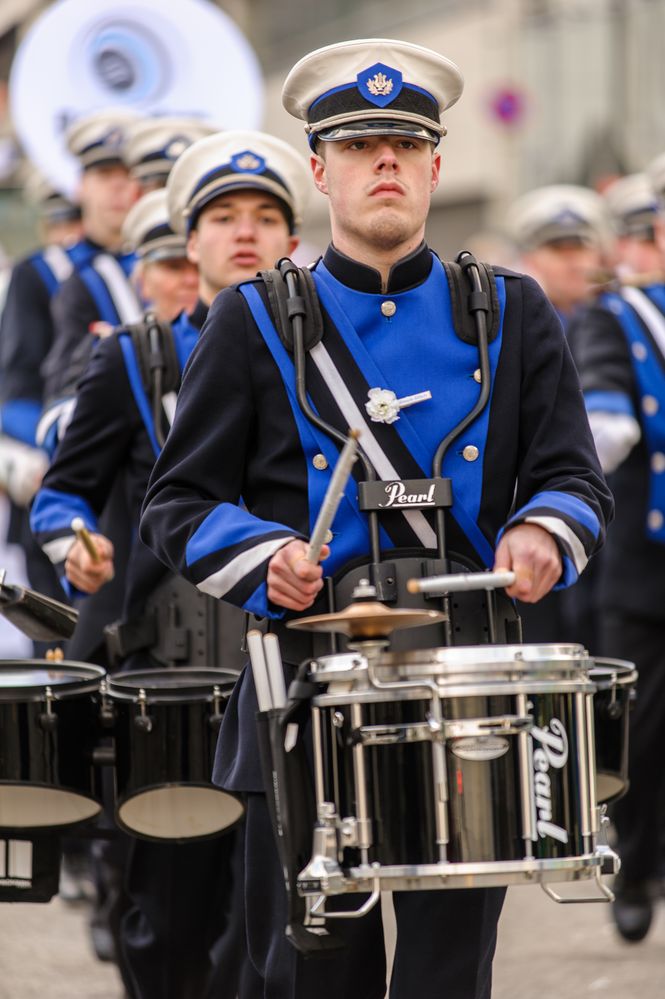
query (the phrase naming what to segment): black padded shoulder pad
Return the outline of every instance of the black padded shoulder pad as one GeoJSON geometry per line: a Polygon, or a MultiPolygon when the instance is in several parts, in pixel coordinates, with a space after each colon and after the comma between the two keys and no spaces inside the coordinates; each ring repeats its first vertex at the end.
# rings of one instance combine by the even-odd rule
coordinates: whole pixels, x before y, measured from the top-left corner
{"type": "MultiPolygon", "coordinates": [[[[471,297],[472,287],[464,267],[458,262],[463,256],[468,260],[469,255],[463,252],[458,257],[458,261],[442,261],[450,288],[454,328],[458,337],[465,342],[474,345],[478,342],[475,314],[471,297]]],[[[492,342],[498,334],[500,322],[500,312],[495,278],[492,268],[485,263],[472,261],[477,266],[483,291],[487,298],[488,307],[487,318],[488,342],[492,342]]]]}
{"type": "Polygon", "coordinates": [[[154,369],[162,368],[162,393],[176,391],[179,387],[181,374],[172,329],[168,323],[158,321],[153,317],[147,316],[141,322],[123,327],[130,335],[138,362],[143,386],[148,392],[152,392],[154,369]]]}
{"type": "MultiPolygon", "coordinates": [[[[266,287],[271,314],[276,329],[281,341],[289,353],[293,353],[293,337],[292,322],[290,318],[289,299],[286,282],[280,270],[276,268],[259,272],[266,287]]],[[[309,351],[321,341],[324,330],[321,309],[313,277],[308,267],[294,269],[298,273],[299,296],[304,307],[304,343],[305,351],[309,351]]],[[[301,312],[296,308],[296,313],[301,312]]]]}

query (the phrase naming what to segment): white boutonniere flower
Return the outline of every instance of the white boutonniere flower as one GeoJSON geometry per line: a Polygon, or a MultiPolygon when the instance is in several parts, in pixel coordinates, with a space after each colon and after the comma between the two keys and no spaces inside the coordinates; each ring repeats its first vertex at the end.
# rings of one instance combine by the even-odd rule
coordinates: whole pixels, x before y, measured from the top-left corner
{"type": "Polygon", "coordinates": [[[371,388],[368,393],[369,399],[365,407],[368,414],[373,422],[382,422],[390,424],[399,419],[399,407],[396,395],[393,391],[379,388],[371,388]]]}
{"type": "Polygon", "coordinates": [[[368,393],[369,399],[365,406],[367,412],[373,422],[380,422],[391,424],[398,420],[401,409],[432,398],[430,390],[398,399],[393,391],[379,388],[371,388],[368,393]]]}

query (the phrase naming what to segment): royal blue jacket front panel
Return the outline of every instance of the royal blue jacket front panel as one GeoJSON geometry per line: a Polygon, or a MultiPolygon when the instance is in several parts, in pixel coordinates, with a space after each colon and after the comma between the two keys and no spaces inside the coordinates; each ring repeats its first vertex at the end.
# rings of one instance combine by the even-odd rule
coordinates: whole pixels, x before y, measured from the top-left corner
{"type": "MultiPolygon", "coordinates": [[[[263,286],[257,282],[221,292],[185,372],[175,423],[153,473],[142,525],[143,536],[160,557],[202,589],[259,614],[277,617],[282,613],[267,602],[265,579],[269,559],[288,538],[309,536],[338,450],[302,418],[295,403],[291,359],[265,324],[266,302],[263,286]],[[313,463],[316,454],[324,454],[329,466],[322,470],[313,463]]],[[[555,535],[565,559],[564,583],[572,581],[601,540],[612,504],[599,469],[578,382],[559,322],[539,287],[530,279],[504,272],[498,277],[505,314],[501,334],[491,351],[494,376],[489,413],[456,442],[446,464],[463,514],[451,522],[451,548],[480,564],[484,558],[461,523],[468,517],[490,553],[502,528],[527,520],[543,523],[555,535]],[[479,448],[475,469],[467,470],[462,452],[468,443],[479,448]]],[[[450,326],[448,292],[438,262],[426,248],[409,265],[416,279],[389,289],[389,296],[365,292],[361,265],[355,271],[331,249],[314,273],[321,292],[325,326],[323,345],[362,416],[369,387],[432,391],[432,401],[403,412],[397,424],[372,424],[370,429],[401,478],[429,475],[435,446],[479,389],[474,377],[478,353],[460,343],[450,326]],[[388,296],[398,305],[391,323],[386,322],[379,306],[388,296]],[[338,308],[350,322],[351,330],[337,328],[331,315],[338,308]]],[[[350,485],[334,523],[330,572],[368,551],[367,526],[350,485]]],[[[308,384],[313,404],[342,431],[348,428],[325,381],[326,355],[308,356],[308,384]]],[[[392,547],[424,547],[406,515],[395,514],[383,520],[383,542],[392,547]]]]}

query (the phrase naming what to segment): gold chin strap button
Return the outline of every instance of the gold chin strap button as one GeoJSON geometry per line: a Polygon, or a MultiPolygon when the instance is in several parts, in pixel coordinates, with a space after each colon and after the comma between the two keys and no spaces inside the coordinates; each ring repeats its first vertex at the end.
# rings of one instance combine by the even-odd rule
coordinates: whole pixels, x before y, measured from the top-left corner
{"type": "Polygon", "coordinates": [[[328,462],[326,458],[322,453],[318,453],[313,457],[312,462],[315,469],[320,470],[324,470],[328,468],[328,462]]]}
{"type": "Polygon", "coordinates": [[[325,535],[324,538],[324,542],[325,544],[329,544],[333,539],[333,532],[330,530],[328,530],[325,535]]]}
{"type": "Polygon", "coordinates": [[[468,445],[463,448],[462,455],[465,460],[471,462],[476,461],[479,455],[479,449],[474,445],[468,445]]]}
{"type": "Polygon", "coordinates": [[[473,376],[474,380],[479,384],[481,383],[482,379],[480,367],[474,371],[473,376]]]}
{"type": "Polygon", "coordinates": [[[381,303],[381,311],[384,317],[390,318],[396,314],[397,307],[394,301],[387,300],[381,303]]]}

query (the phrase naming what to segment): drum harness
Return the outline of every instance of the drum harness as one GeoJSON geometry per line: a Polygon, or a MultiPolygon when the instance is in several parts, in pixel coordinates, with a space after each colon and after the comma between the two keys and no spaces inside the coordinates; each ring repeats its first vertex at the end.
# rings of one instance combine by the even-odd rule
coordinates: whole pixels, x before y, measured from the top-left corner
{"type": "MultiPolygon", "coordinates": [[[[325,929],[325,919],[333,917],[360,917],[377,902],[378,888],[365,904],[352,913],[319,912],[318,907],[307,908],[307,900],[298,894],[298,876],[311,858],[311,835],[318,819],[302,791],[310,782],[304,744],[300,737],[309,716],[310,701],[322,688],[308,677],[312,655],[302,662],[289,688],[286,706],[258,713],[258,732],[263,768],[274,793],[266,795],[285,879],[288,908],[286,936],[304,955],[339,949],[341,942],[325,929]]],[[[492,270],[467,251],[462,251],[454,262],[443,263],[450,289],[454,328],[458,338],[478,348],[481,390],[473,407],[441,441],[432,460],[432,479],[409,482],[415,491],[424,492],[434,483],[437,557],[419,566],[427,576],[451,572],[447,541],[446,509],[452,507],[452,483],[442,476],[443,461],[450,446],[485,409],[490,397],[491,380],[489,344],[499,332],[500,316],[496,283],[492,270]]],[[[314,279],[309,269],[297,267],[289,258],[282,258],[275,269],[260,272],[266,288],[272,318],[281,341],[293,359],[297,400],[307,420],[341,447],[347,442],[347,436],[316,413],[308,400],[306,380],[306,356],[323,338],[324,324],[314,279]]],[[[360,445],[358,455],[365,481],[359,483],[359,506],[368,516],[370,563],[364,574],[370,578],[360,581],[353,598],[388,602],[397,599],[397,575],[394,563],[382,561],[379,530],[380,501],[385,483],[377,481],[377,473],[360,445]]],[[[453,645],[450,594],[438,594],[444,614],[445,645],[453,645]]],[[[493,590],[486,590],[489,643],[496,643],[496,608],[493,590]]],[[[326,579],[329,610],[334,610],[334,582],[326,579]]],[[[337,651],[333,638],[331,652],[337,651]]]]}

